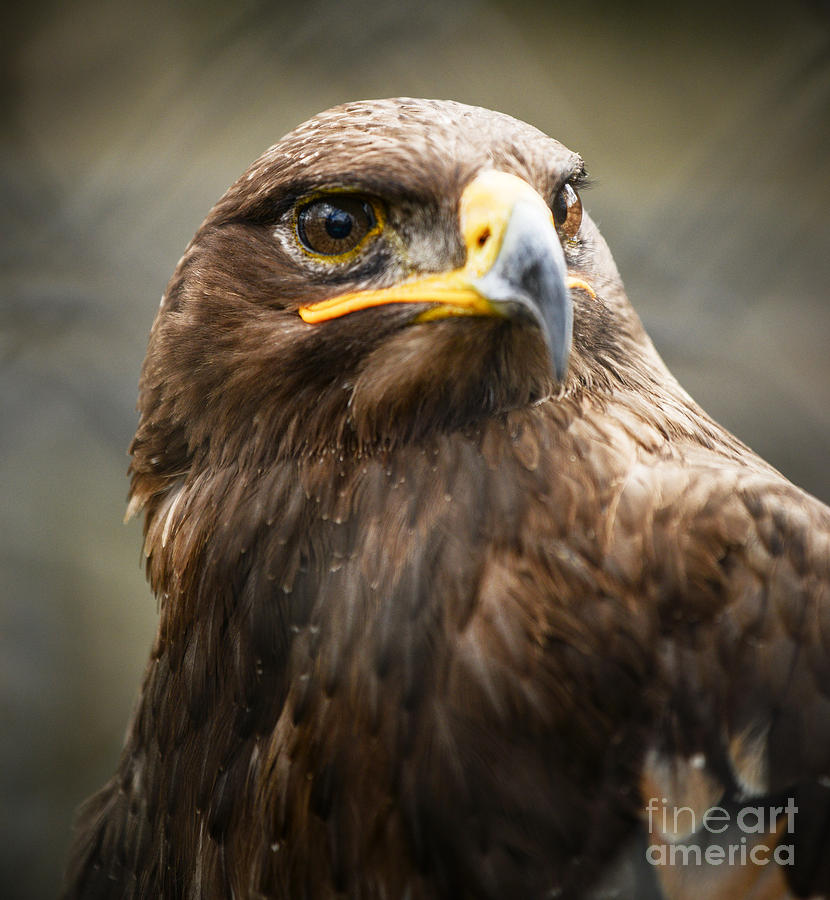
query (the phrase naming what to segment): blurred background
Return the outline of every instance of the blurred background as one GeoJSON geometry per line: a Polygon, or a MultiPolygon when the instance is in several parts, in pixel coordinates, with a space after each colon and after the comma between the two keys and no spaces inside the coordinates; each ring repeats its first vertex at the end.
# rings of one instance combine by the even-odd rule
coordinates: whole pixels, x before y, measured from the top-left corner
{"type": "Polygon", "coordinates": [[[700,404],[799,484],[830,502],[830,13],[827,5],[794,0],[785,6],[681,6],[534,4],[513,0],[301,2],[76,2],[5,5],[0,30],[0,229],[0,894],[5,898],[50,898],[57,889],[74,807],[112,773],[155,626],[155,603],[143,580],[138,522],[124,526],[126,450],[136,423],[135,399],[141,359],[159,297],[185,245],[215,200],[256,155],[296,124],[321,109],[348,99],[400,95],[452,98],[505,111],[536,125],[583,154],[596,184],[582,199],[604,231],[637,309],[671,368],[700,404]]]}

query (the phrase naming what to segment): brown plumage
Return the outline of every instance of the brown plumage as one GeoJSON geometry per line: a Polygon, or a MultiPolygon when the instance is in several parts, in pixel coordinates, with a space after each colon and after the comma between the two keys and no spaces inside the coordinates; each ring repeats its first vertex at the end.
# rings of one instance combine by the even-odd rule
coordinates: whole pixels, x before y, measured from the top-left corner
{"type": "MultiPolygon", "coordinates": [[[[628,301],[603,237],[573,199],[584,173],[580,158],[539,131],[504,115],[447,102],[392,100],[349,104],[320,114],[273,146],[230,188],[201,226],[176,269],[152,330],[139,393],[140,422],[132,447],[130,513],[144,513],[147,574],[160,603],[159,630],[116,777],[82,808],[67,878],[66,897],[521,898],[645,895],[658,889],[648,864],[621,869],[626,852],[642,860],[645,800],[656,795],[697,809],[758,797],[779,797],[830,774],[830,511],[787,481],[695,406],[661,362],[628,301]],[[402,302],[399,284],[427,284],[469,269],[477,246],[499,250],[489,271],[506,271],[520,295],[459,300],[402,302]],[[505,212],[471,232],[473,184],[486,199],[517,191],[505,212]],[[560,239],[532,251],[531,219],[554,235],[534,197],[552,205],[560,239]],[[304,321],[320,301],[353,294],[365,307],[304,321]],[[362,222],[368,236],[357,247],[331,253],[343,241],[362,222]]],[[[815,810],[788,876],[797,891],[827,887],[822,789],[797,795],[815,810]]]]}

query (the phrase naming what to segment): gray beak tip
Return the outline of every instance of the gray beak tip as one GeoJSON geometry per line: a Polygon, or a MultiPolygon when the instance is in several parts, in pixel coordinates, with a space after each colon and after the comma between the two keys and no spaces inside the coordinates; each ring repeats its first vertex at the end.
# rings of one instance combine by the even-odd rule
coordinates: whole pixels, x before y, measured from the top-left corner
{"type": "Polygon", "coordinates": [[[572,341],[573,309],[570,291],[566,282],[567,266],[559,239],[551,223],[535,205],[521,202],[514,207],[497,257],[491,269],[475,283],[476,288],[495,305],[501,308],[509,317],[531,319],[541,330],[549,353],[553,375],[561,385],[567,374],[572,341]]]}

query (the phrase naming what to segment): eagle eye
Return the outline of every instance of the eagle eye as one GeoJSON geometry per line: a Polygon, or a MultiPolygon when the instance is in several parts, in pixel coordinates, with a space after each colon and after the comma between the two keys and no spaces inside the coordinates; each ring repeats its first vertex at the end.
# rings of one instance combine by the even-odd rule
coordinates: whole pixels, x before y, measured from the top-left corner
{"type": "Polygon", "coordinates": [[[563,237],[569,240],[575,239],[580,227],[582,219],[582,204],[576,190],[567,182],[557,193],[552,204],[552,210],[555,227],[563,237]]]}
{"type": "Polygon", "coordinates": [[[370,234],[378,229],[378,218],[372,204],[362,197],[351,195],[338,195],[314,199],[300,208],[296,220],[297,235],[302,246],[311,253],[328,257],[338,257],[356,250],[370,234]]]}

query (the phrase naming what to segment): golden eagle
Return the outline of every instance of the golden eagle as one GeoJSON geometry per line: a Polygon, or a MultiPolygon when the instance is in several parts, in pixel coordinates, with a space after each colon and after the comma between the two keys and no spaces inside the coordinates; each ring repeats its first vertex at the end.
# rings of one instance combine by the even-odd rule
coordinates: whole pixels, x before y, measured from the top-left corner
{"type": "Polygon", "coordinates": [[[608,248],[579,200],[586,172],[581,157],[532,127],[505,115],[452,102],[398,99],[344,104],[310,119],[263,154],[214,206],[176,268],[154,323],[140,383],[140,422],[132,445],[130,514],[143,514],[148,578],[160,604],[159,628],[116,776],[82,808],[66,879],[67,898],[523,898],[644,896],[658,885],[654,867],[622,865],[632,846],[640,858],[688,833],[698,842],[713,807],[728,816],[744,804],[771,809],[769,855],[784,840],[790,853],[777,868],[797,894],[827,889],[827,800],[820,780],[830,772],[830,514],[707,416],[668,373],[629,303],[608,248]],[[646,820],[672,808],[700,817],[692,826],[646,820]],[[787,804],[801,809],[792,829],[787,804]]]}

